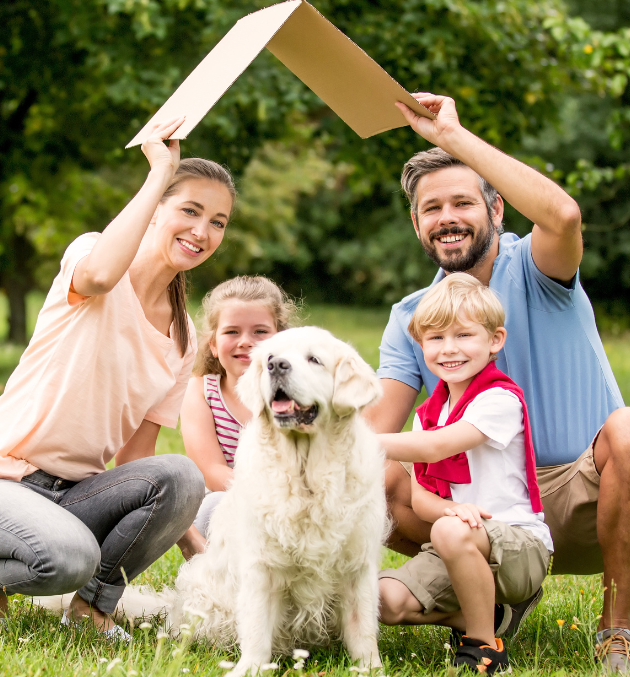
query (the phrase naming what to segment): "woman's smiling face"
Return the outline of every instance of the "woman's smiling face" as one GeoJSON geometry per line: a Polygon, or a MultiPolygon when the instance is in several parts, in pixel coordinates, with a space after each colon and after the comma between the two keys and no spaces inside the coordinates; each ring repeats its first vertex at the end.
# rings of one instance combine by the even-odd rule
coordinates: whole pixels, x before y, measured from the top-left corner
{"type": "Polygon", "coordinates": [[[178,271],[190,270],[208,259],[221,244],[233,205],[233,199],[227,187],[218,181],[201,178],[185,179],[178,188],[177,192],[160,203],[152,220],[155,242],[171,267],[178,271]]]}

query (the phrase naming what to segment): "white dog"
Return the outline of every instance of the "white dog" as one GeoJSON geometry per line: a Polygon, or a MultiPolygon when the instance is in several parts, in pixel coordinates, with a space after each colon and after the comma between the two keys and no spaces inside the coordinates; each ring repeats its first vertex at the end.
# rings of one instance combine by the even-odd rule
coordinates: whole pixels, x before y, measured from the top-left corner
{"type": "MultiPolygon", "coordinates": [[[[254,416],[240,437],[233,483],[211,519],[208,548],[181,568],[174,591],[161,599],[168,602],[168,620],[175,635],[180,624],[196,619],[195,632],[226,648],[239,643],[242,656],[230,675],[236,677],[255,672],[277,652],[288,653],[296,647],[327,643],[331,639],[342,638],[352,659],[367,667],[381,666],[377,643],[378,621],[378,574],[381,548],[388,526],[384,488],[384,458],[376,438],[361,418],[360,411],[379,397],[382,391],[375,374],[353,349],[321,328],[307,327],[286,330],[263,342],[252,351],[252,363],[238,383],[238,394],[254,416]]],[[[121,600],[127,613],[138,614],[132,591],[121,600]]]]}

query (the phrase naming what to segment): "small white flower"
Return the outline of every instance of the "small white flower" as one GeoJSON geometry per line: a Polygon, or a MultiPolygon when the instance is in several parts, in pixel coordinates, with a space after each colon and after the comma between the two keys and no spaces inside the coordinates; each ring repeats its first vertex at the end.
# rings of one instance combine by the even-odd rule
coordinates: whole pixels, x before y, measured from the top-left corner
{"type": "Polygon", "coordinates": [[[122,659],[120,658],[114,658],[108,665],[106,669],[106,673],[109,673],[114,667],[120,663],[122,663],[122,659]]]}
{"type": "Polygon", "coordinates": [[[306,650],[302,649],[294,649],[292,655],[293,659],[306,659],[310,656],[310,652],[306,650]]]}
{"type": "Polygon", "coordinates": [[[152,628],[151,623],[144,621],[146,622],[142,622],[138,627],[141,629],[148,629],[152,628]]]}
{"type": "Polygon", "coordinates": [[[165,639],[169,638],[169,634],[163,631],[164,630],[159,630],[156,637],[157,637],[158,640],[165,639]]]}
{"type": "Polygon", "coordinates": [[[452,647],[451,646],[449,643],[445,643],[444,646],[445,649],[447,650],[451,650],[452,647]]]}
{"type": "Polygon", "coordinates": [[[187,668],[182,668],[181,672],[182,671],[184,673],[188,673],[190,670],[187,668]]]}
{"type": "Polygon", "coordinates": [[[135,670],[132,669],[127,672],[127,676],[130,677],[137,677],[139,673],[135,670]]]}
{"type": "Polygon", "coordinates": [[[104,663],[108,662],[108,659],[103,657],[104,658],[99,658],[99,663],[104,663]]]}
{"type": "Polygon", "coordinates": [[[277,663],[272,662],[270,663],[266,663],[261,665],[260,669],[263,671],[272,670],[277,670],[279,666],[278,665],[277,663]]]}
{"type": "Polygon", "coordinates": [[[416,657],[418,656],[414,653],[409,654],[412,656],[410,657],[416,657]]]}
{"type": "Polygon", "coordinates": [[[403,631],[399,632],[400,636],[401,635],[407,634],[403,631]]]}
{"type": "Polygon", "coordinates": [[[22,637],[18,638],[18,641],[22,643],[25,643],[29,641],[29,638],[20,638],[22,637]]]}
{"type": "Polygon", "coordinates": [[[293,665],[293,669],[296,670],[301,670],[304,666],[304,660],[299,660],[293,665]]]}
{"type": "Polygon", "coordinates": [[[225,660],[223,660],[218,663],[218,667],[224,669],[230,669],[234,667],[235,663],[225,660]]]}

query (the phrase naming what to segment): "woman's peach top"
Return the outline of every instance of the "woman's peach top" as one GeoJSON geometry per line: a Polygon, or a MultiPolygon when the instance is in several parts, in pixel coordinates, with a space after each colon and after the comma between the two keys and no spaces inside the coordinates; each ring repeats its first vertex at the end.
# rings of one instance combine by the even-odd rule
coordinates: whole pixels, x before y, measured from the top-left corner
{"type": "Polygon", "coordinates": [[[71,481],[79,481],[105,470],[105,465],[129,440],[145,419],[164,426],[175,427],[196,351],[195,328],[189,317],[191,339],[184,358],[173,340],[159,332],[147,319],[127,273],[109,293],[92,297],[81,296],[72,289],[72,278],[77,263],[90,252],[99,237],[99,233],[87,233],[76,239],[67,249],[61,262],[61,269],[54,281],[38,318],[33,337],[0,398],[0,478],[16,480],[39,469],[71,481]]]}

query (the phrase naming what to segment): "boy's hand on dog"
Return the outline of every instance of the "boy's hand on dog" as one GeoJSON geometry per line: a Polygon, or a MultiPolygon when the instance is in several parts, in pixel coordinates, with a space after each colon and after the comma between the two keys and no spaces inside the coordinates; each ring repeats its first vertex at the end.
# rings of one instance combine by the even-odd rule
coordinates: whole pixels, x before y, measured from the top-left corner
{"type": "Polygon", "coordinates": [[[470,503],[466,503],[464,504],[454,504],[445,509],[444,512],[445,516],[457,516],[463,521],[468,523],[471,528],[483,528],[482,518],[491,519],[493,516],[481,507],[470,503]]]}

